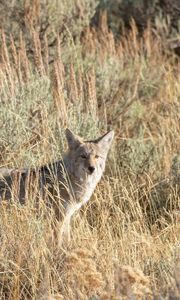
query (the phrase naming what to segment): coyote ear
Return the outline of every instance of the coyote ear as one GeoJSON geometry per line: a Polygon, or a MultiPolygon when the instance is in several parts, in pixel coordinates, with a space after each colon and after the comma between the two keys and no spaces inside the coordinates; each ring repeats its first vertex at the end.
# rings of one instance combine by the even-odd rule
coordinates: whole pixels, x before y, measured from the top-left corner
{"type": "Polygon", "coordinates": [[[107,154],[111,145],[114,135],[114,131],[113,130],[108,132],[107,133],[96,140],[97,144],[101,147],[106,154],[107,154]]]}
{"type": "Polygon", "coordinates": [[[72,131],[67,128],[66,127],[65,133],[69,148],[70,149],[74,149],[78,147],[82,142],[81,138],[76,135],[72,133],[72,131]]]}

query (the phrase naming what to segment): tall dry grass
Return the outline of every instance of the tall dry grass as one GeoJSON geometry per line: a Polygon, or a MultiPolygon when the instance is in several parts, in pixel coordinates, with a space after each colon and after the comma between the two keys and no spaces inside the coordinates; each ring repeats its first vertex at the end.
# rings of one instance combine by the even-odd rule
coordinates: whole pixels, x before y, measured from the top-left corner
{"type": "Polygon", "coordinates": [[[2,31],[0,77],[1,95],[0,118],[0,164],[6,167],[37,166],[59,158],[65,148],[63,129],[67,126],[87,139],[92,138],[111,127],[115,129],[116,137],[107,162],[106,172],[91,200],[73,220],[71,242],[61,249],[57,248],[52,226],[54,215],[42,202],[38,216],[33,205],[33,199],[29,198],[27,205],[21,206],[17,203],[2,203],[0,213],[0,299],[152,299],[156,299],[161,293],[161,299],[178,299],[180,279],[179,272],[179,255],[180,215],[179,180],[180,160],[179,156],[180,108],[179,62],[177,58],[167,54],[160,40],[154,37],[149,26],[140,39],[134,22],[129,34],[116,41],[106,25],[106,16],[103,15],[98,29],[88,28],[84,31],[80,41],[76,43],[69,36],[68,45],[62,42],[58,34],[52,62],[47,37],[43,43],[36,30],[32,32],[33,55],[29,54],[22,34],[17,45],[11,36],[11,45],[7,47],[6,36],[2,31]]]}

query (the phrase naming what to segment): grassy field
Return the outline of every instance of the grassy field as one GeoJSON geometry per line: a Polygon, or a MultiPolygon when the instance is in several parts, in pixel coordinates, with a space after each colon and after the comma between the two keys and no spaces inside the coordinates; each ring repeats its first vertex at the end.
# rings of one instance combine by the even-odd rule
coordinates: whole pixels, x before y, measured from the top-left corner
{"type": "MultiPolygon", "coordinates": [[[[82,35],[75,40],[70,27],[66,27],[62,37],[51,31],[55,41],[52,46],[50,33],[40,37],[38,30],[33,30],[31,25],[29,37],[20,32],[18,36],[1,31],[0,94],[0,167],[10,167],[37,166],[60,158],[66,148],[64,130],[67,126],[86,139],[96,137],[109,129],[115,129],[115,139],[108,158],[106,171],[91,200],[73,220],[71,242],[59,249],[53,234],[52,222],[56,222],[51,211],[42,204],[38,217],[35,211],[32,198],[25,206],[2,203],[0,212],[0,299],[74,300],[165,299],[179,299],[180,295],[180,125],[180,63],[178,57],[167,51],[162,40],[153,34],[150,26],[144,31],[144,35],[140,37],[133,21],[131,30],[117,41],[106,25],[106,15],[102,14],[100,25],[96,28],[85,27],[82,35]]],[[[29,25],[38,17],[31,12],[29,25]]]]}

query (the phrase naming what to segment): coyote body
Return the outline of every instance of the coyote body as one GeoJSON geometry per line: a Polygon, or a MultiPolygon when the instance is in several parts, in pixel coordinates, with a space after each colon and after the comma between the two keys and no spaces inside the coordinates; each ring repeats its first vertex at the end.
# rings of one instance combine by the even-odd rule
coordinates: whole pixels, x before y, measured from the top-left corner
{"type": "Polygon", "coordinates": [[[89,200],[104,171],[106,159],[114,134],[112,130],[96,140],[90,141],[83,141],[80,137],[75,135],[68,129],[66,129],[66,136],[68,144],[68,150],[62,160],[37,168],[24,169],[20,170],[0,168],[0,200],[17,199],[23,204],[28,200],[30,194],[34,196],[38,199],[40,197],[55,209],[57,219],[62,218],[62,208],[64,211],[64,220],[61,229],[61,233],[65,232],[69,234],[70,221],[73,214],[84,204],[89,200]]]}

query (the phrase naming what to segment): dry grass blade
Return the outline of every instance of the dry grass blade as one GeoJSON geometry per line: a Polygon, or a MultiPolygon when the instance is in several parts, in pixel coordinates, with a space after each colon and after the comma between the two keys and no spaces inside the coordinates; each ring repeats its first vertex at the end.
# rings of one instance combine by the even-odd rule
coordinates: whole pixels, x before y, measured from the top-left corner
{"type": "Polygon", "coordinates": [[[35,64],[39,73],[41,76],[45,76],[45,69],[42,56],[42,52],[41,43],[38,32],[37,32],[33,29],[32,31],[34,47],[34,56],[35,64]]]}
{"type": "Polygon", "coordinates": [[[62,68],[62,64],[57,60],[54,64],[54,71],[53,90],[53,96],[55,104],[57,108],[58,116],[60,122],[64,127],[66,123],[67,125],[67,116],[66,105],[63,92],[63,82],[62,71],[63,73],[61,66],[62,68]]]}

